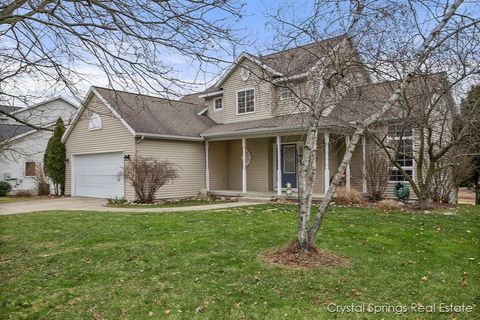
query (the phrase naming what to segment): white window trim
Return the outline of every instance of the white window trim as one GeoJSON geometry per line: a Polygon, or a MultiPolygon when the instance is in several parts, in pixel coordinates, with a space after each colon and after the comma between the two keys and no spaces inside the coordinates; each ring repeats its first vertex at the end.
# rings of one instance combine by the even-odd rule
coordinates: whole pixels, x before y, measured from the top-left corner
{"type": "Polygon", "coordinates": [[[256,91],[254,87],[250,87],[252,88],[247,88],[239,90],[236,91],[236,115],[241,115],[252,114],[256,112],[256,91]],[[253,100],[254,104],[254,111],[239,113],[238,104],[238,93],[241,92],[245,92],[250,90],[253,90],[254,98],[253,100]]]}
{"type": "Polygon", "coordinates": [[[280,100],[284,101],[287,100],[291,100],[293,96],[293,94],[289,88],[285,87],[281,87],[280,90],[280,100]],[[283,93],[288,91],[289,95],[288,97],[283,97],[283,93]]]}
{"type": "Polygon", "coordinates": [[[223,97],[218,97],[213,99],[213,108],[214,112],[217,112],[223,110],[223,97]],[[222,107],[220,108],[216,108],[216,102],[217,100],[221,100],[221,103],[222,107]]]}
{"type": "MultiPolygon", "coordinates": [[[[414,152],[414,145],[415,147],[414,140],[414,130],[415,129],[411,128],[412,134],[408,136],[404,136],[400,137],[396,136],[395,137],[389,136],[387,136],[387,141],[391,141],[391,140],[395,141],[406,140],[411,140],[412,142],[412,153],[414,152]]],[[[415,179],[416,174],[415,173],[415,164],[414,166],[415,161],[412,154],[412,165],[413,166],[401,166],[405,171],[410,170],[411,170],[412,174],[412,179],[416,180],[415,179]]],[[[389,174],[389,180],[390,183],[404,182],[409,182],[406,180],[402,181],[392,180],[390,178],[391,178],[391,174],[389,174]]],[[[395,170],[399,171],[397,167],[393,165],[390,167],[390,171],[395,170]]]]}
{"type": "Polygon", "coordinates": [[[93,131],[102,129],[102,120],[99,114],[95,113],[93,113],[89,116],[88,123],[88,127],[89,131],[93,131]],[[99,126],[97,127],[92,127],[91,124],[92,118],[93,116],[97,116],[99,121],[99,126]]]}

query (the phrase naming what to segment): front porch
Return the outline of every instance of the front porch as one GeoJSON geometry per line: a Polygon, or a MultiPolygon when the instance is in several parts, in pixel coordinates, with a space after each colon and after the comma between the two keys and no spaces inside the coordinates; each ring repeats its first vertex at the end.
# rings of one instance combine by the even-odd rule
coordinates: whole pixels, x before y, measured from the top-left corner
{"type": "MultiPolygon", "coordinates": [[[[300,163],[303,151],[304,137],[301,133],[284,135],[252,136],[207,139],[205,143],[206,165],[206,187],[209,192],[216,195],[269,199],[286,197],[287,185],[292,191],[292,195],[288,198],[296,198],[297,194],[300,163]]],[[[322,199],[343,157],[349,137],[337,133],[323,132],[318,140],[317,151],[317,174],[313,197],[317,200],[322,199]]],[[[365,167],[365,140],[363,139],[362,148],[357,148],[350,165],[346,170],[343,185],[349,188],[354,188],[362,192],[366,192],[365,167]]]]}

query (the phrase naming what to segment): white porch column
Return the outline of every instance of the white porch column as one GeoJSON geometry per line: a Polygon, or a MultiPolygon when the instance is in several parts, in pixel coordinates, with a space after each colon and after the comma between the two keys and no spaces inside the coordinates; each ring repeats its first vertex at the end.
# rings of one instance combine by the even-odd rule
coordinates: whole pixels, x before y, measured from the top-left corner
{"type": "Polygon", "coordinates": [[[209,179],[209,141],[207,140],[205,140],[205,182],[206,190],[208,191],[210,190],[209,179]]]}
{"type": "MultiPolygon", "coordinates": [[[[350,189],[351,185],[351,177],[350,162],[347,166],[346,171],[346,188],[349,189],[350,189]]],[[[345,138],[346,144],[346,148],[345,152],[347,151],[350,141],[350,136],[346,136],[345,138]]]]}
{"type": "Polygon", "coordinates": [[[247,181],[246,162],[246,139],[244,138],[242,138],[242,192],[245,193],[247,192],[247,181]]]}
{"type": "Polygon", "coordinates": [[[329,161],[329,133],[325,132],[327,133],[324,133],[324,191],[326,195],[330,182],[329,161]]]}
{"type": "Polygon", "coordinates": [[[366,140],[365,136],[362,136],[362,192],[365,193],[367,192],[367,185],[366,174],[367,176],[366,167],[366,140]]]}
{"type": "Polygon", "coordinates": [[[281,195],[282,191],[282,184],[281,165],[281,137],[279,136],[276,137],[277,151],[277,195],[281,195]]]}

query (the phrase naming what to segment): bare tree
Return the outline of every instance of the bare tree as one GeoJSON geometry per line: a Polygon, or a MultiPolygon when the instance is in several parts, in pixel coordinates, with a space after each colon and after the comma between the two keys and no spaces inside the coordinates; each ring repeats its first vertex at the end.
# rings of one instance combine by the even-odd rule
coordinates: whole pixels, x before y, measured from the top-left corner
{"type": "MultiPolygon", "coordinates": [[[[166,97],[174,97],[180,90],[185,91],[199,83],[200,71],[208,71],[205,66],[221,62],[230,54],[237,40],[232,26],[240,16],[242,5],[234,1],[212,0],[160,1],[136,0],[106,1],[85,0],[81,1],[60,0],[30,1],[11,0],[0,2],[0,103],[6,104],[30,103],[34,99],[44,95],[44,91],[20,93],[22,88],[68,89],[76,98],[84,94],[78,85],[84,81],[91,83],[91,71],[100,72],[107,86],[139,92],[149,92],[166,97]],[[191,64],[196,69],[189,78],[174,68],[178,65],[175,60],[181,60],[184,66],[191,64]]],[[[49,129],[17,117],[9,111],[0,110],[1,114],[36,129],[49,129]]]]}
{"type": "Polygon", "coordinates": [[[139,156],[127,163],[125,170],[125,176],[134,187],[138,203],[150,203],[154,202],[156,192],[165,184],[173,181],[178,177],[177,170],[177,166],[168,161],[158,161],[150,158],[140,157],[139,156]]]}
{"type": "Polygon", "coordinates": [[[384,193],[389,181],[390,173],[390,162],[382,153],[378,152],[378,153],[369,157],[366,162],[366,177],[367,191],[370,198],[374,200],[380,200],[384,197],[384,193]]]}
{"type": "MultiPolygon", "coordinates": [[[[313,93],[309,95],[309,99],[302,98],[301,90],[286,85],[300,101],[299,105],[306,106],[306,120],[308,124],[301,163],[299,187],[300,201],[298,235],[299,248],[303,251],[308,251],[313,247],[326,210],[334,195],[360,139],[367,131],[382,122],[390,110],[397,107],[419,77],[432,70],[431,66],[454,38],[476,43],[475,35],[479,24],[478,17],[472,15],[468,6],[462,7],[463,1],[458,0],[453,3],[440,1],[398,3],[393,1],[378,2],[358,1],[316,1],[312,15],[299,22],[284,19],[278,14],[274,19],[288,43],[310,39],[315,40],[333,30],[340,34],[346,34],[345,40],[330,50],[328,55],[322,59],[315,71],[310,74],[306,82],[313,93]],[[343,158],[332,180],[313,221],[310,220],[311,202],[316,175],[317,143],[319,130],[322,126],[323,114],[335,112],[339,102],[360,87],[350,75],[353,67],[358,67],[359,59],[352,59],[353,55],[360,58],[363,65],[375,80],[393,80],[391,90],[379,106],[378,102],[366,110],[344,109],[339,113],[352,113],[353,117],[346,121],[344,116],[344,129],[352,133],[343,158]]],[[[473,55],[462,56],[460,60],[466,66],[473,55]]],[[[451,50],[450,59],[455,51],[449,46],[451,50]]]]}

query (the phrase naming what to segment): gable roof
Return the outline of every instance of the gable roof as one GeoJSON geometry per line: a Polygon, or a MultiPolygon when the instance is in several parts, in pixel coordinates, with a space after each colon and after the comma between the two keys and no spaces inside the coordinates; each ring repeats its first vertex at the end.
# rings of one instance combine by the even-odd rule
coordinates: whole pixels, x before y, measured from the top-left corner
{"type": "Polygon", "coordinates": [[[321,59],[325,57],[328,51],[332,49],[345,39],[345,34],[340,36],[329,38],[312,43],[287,49],[266,55],[261,55],[257,56],[247,52],[243,52],[236,61],[224,73],[214,85],[206,90],[206,93],[219,90],[223,83],[243,60],[247,59],[253,62],[272,74],[277,77],[292,77],[301,75],[306,73],[313,69],[321,59]]]}
{"type": "Polygon", "coordinates": [[[185,140],[202,140],[199,134],[216,123],[205,115],[196,115],[205,107],[201,104],[197,104],[198,99],[193,95],[183,100],[173,100],[152,96],[115,90],[99,87],[92,87],[80,109],[77,113],[72,124],[67,130],[62,138],[62,142],[66,140],[92,96],[95,95],[103,102],[134,136],[144,136],[152,138],[159,138],[185,140]]]}
{"type": "Polygon", "coordinates": [[[285,77],[289,77],[305,73],[311,70],[321,59],[325,57],[329,50],[331,50],[341,43],[345,39],[345,35],[335,37],[326,39],[316,42],[292,48],[259,57],[256,58],[264,64],[281,73],[285,77]]]}
{"type": "MultiPolygon", "coordinates": [[[[330,116],[336,119],[341,119],[346,122],[361,120],[380,110],[400,84],[401,80],[394,80],[364,85],[352,88],[346,96],[338,103],[337,107],[333,109],[330,116]]],[[[396,105],[389,109],[382,118],[384,120],[391,120],[407,117],[406,112],[412,113],[408,117],[414,117],[420,115],[435,94],[441,93],[445,88],[445,84],[447,80],[445,73],[441,72],[439,73],[424,75],[419,75],[414,78],[403,96],[396,105]]]]}

